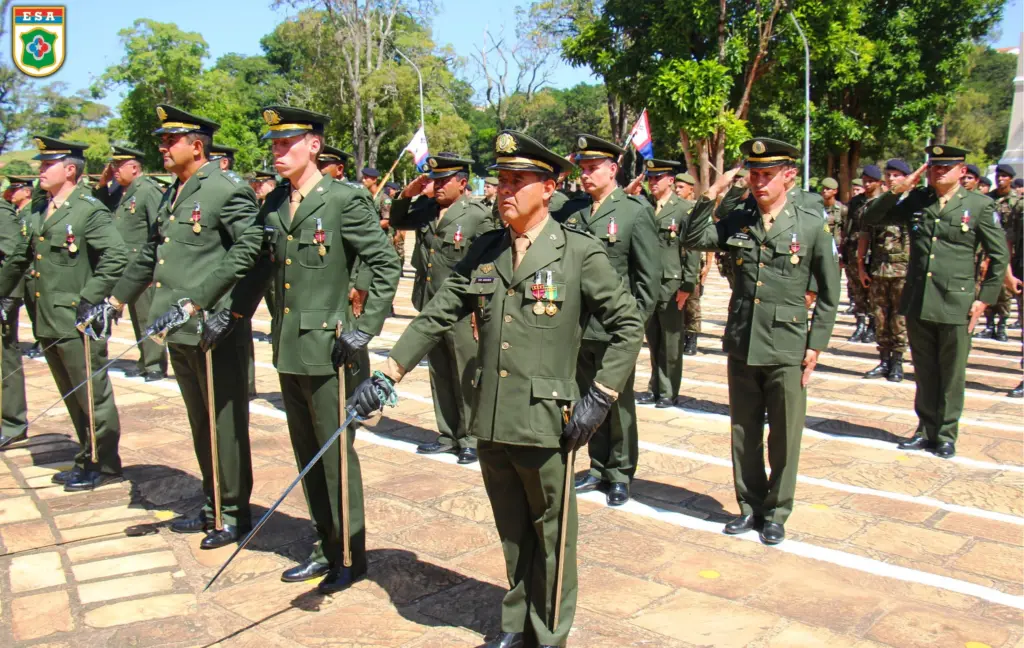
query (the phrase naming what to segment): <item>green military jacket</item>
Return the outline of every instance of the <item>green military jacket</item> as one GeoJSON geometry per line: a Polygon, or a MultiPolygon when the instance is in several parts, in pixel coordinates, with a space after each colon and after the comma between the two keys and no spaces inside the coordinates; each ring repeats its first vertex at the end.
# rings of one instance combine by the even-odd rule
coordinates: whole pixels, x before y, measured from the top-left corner
{"type": "Polygon", "coordinates": [[[659,246],[661,250],[662,281],[658,297],[659,303],[674,300],[676,293],[681,290],[690,293],[694,292],[700,269],[700,254],[696,252],[688,253],[682,246],[682,234],[686,232],[693,205],[692,201],[684,200],[672,194],[655,218],[659,246]]]}
{"type": "MultiPolygon", "coordinates": [[[[662,268],[653,209],[645,199],[627,195],[621,188],[616,188],[602,203],[596,213],[591,216],[592,200],[570,200],[554,218],[569,227],[590,232],[603,244],[613,267],[627,283],[631,293],[635,297],[645,323],[653,312],[661,292],[662,268]],[[613,223],[617,231],[614,236],[610,233],[613,223]],[[566,214],[568,209],[576,210],[566,214]]],[[[584,339],[603,341],[609,338],[598,320],[594,319],[587,323],[584,339]]]]}
{"type": "Polygon", "coordinates": [[[280,373],[304,375],[330,375],[335,373],[331,356],[338,321],[371,335],[379,335],[390,309],[401,273],[401,262],[382,228],[369,194],[364,190],[326,175],[302,201],[293,217],[289,217],[291,185],[285,180],[268,195],[257,219],[264,231],[264,252],[257,266],[234,289],[232,310],[250,317],[264,294],[271,279],[275,290],[272,336],[274,365],[280,373]],[[358,259],[363,272],[370,276],[367,299],[362,315],[350,324],[346,316],[351,273],[358,259]],[[318,231],[322,231],[323,246],[317,242],[318,231]]]}
{"type": "Polygon", "coordinates": [[[140,176],[121,192],[117,206],[113,210],[113,220],[127,247],[130,259],[135,257],[151,235],[151,231],[156,222],[165,188],[149,176],[140,176]]]}
{"type": "Polygon", "coordinates": [[[741,205],[717,221],[713,222],[714,202],[702,197],[695,206],[684,242],[685,248],[729,251],[735,265],[734,284],[723,342],[724,351],[748,365],[800,365],[807,349],[825,350],[833,328],[840,292],[837,250],[820,212],[788,201],[769,232],[765,232],[759,208],[741,205]],[[804,296],[812,277],[818,290],[810,330],[804,296]]]}
{"type": "Polygon", "coordinates": [[[493,220],[492,212],[479,203],[462,196],[448,208],[442,220],[438,223],[440,208],[433,198],[408,199],[399,197],[393,200],[390,217],[391,227],[400,230],[416,230],[416,246],[411,263],[416,270],[412,298],[413,307],[421,311],[438,290],[455,265],[464,258],[472,242],[481,234],[502,227],[493,220]]]}
{"type": "Polygon", "coordinates": [[[75,324],[77,308],[81,299],[95,305],[105,298],[126,267],[128,259],[124,244],[112,221],[110,211],[83,186],[78,186],[68,196],[62,205],[47,219],[47,201],[33,201],[31,218],[26,221],[27,235],[0,270],[0,295],[12,295],[22,281],[25,271],[30,270],[36,306],[35,323],[37,336],[49,338],[71,338],[78,334],[75,324]]]}
{"type": "Polygon", "coordinates": [[[857,251],[860,234],[865,228],[862,217],[867,204],[871,199],[865,194],[861,194],[852,198],[848,205],[847,218],[843,223],[842,228],[841,249],[842,261],[853,268],[857,268],[857,251]]]}
{"type": "Polygon", "coordinates": [[[580,397],[575,379],[577,359],[585,324],[590,318],[600,321],[608,336],[608,346],[594,381],[621,392],[633,371],[644,333],[641,313],[599,243],[590,236],[549,220],[514,272],[511,238],[507,231],[493,231],[480,236],[420,315],[412,321],[389,355],[403,368],[413,368],[457,321],[475,311],[479,332],[478,373],[471,433],[479,439],[516,445],[557,448],[564,425],[564,412],[580,397]],[[552,288],[539,301],[532,288],[538,274],[546,284],[550,272],[552,288]],[[549,308],[535,310],[538,301],[549,308]]]}
{"type": "MultiPolygon", "coordinates": [[[[30,211],[23,208],[22,212],[17,211],[14,205],[0,198],[0,252],[4,264],[15,253],[19,246],[24,244],[28,236],[28,224],[27,217],[30,211]]],[[[21,280],[11,292],[10,296],[19,299],[23,298],[25,280],[21,280]]]]}
{"type": "Polygon", "coordinates": [[[910,243],[910,263],[901,299],[900,313],[921,320],[949,324],[966,324],[971,305],[975,299],[975,251],[979,243],[991,259],[987,276],[982,280],[977,299],[988,304],[996,303],[1002,285],[1008,257],[1006,239],[995,214],[993,200],[959,187],[945,207],[940,209],[939,200],[933,187],[914,189],[903,197],[887,192],[869,203],[863,215],[866,225],[897,224],[909,229],[910,243]]]}
{"type": "MultiPolygon", "coordinates": [[[[186,181],[175,201],[181,180],[176,180],[162,197],[152,237],[147,241],[111,293],[122,303],[132,303],[151,283],[156,287],[150,313],[154,318],[166,312],[181,299],[189,299],[199,308],[212,312],[228,306],[226,295],[233,285],[254,266],[263,235],[256,222],[257,208],[255,195],[251,187],[232,171],[222,171],[216,162],[208,162],[186,181]]],[[[199,343],[198,320],[194,318],[167,338],[169,342],[193,346],[199,343]]]]}

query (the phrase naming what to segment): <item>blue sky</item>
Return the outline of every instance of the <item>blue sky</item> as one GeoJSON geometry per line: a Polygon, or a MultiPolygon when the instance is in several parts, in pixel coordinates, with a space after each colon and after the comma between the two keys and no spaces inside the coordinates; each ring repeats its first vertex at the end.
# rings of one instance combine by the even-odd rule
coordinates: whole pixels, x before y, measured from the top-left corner
{"type": "MultiPolygon", "coordinates": [[[[67,10],[68,32],[68,53],[65,64],[59,72],[45,81],[63,81],[72,90],[88,87],[106,68],[120,59],[122,51],[117,32],[130,26],[136,18],[145,17],[164,22],[176,22],[183,30],[200,32],[209,44],[212,62],[225,53],[260,54],[259,40],[289,14],[287,10],[272,10],[268,0],[177,0],[173,2],[160,2],[132,0],[63,0],[67,10]]],[[[435,0],[438,8],[433,26],[436,43],[451,44],[458,54],[467,58],[483,40],[483,31],[488,28],[497,35],[504,26],[511,38],[515,23],[515,5],[528,6],[530,1],[502,2],[491,0],[435,0]]],[[[1024,0],[1010,0],[995,47],[1019,45],[1019,33],[1024,27],[1024,0]]],[[[560,62],[552,80],[556,87],[567,87],[582,81],[595,81],[586,69],[576,69],[560,62]]],[[[470,64],[463,76],[472,82],[476,80],[470,64]]],[[[9,58],[9,48],[0,46],[0,57],[9,58]]],[[[116,98],[108,97],[105,101],[112,105],[117,103],[116,98]]]]}

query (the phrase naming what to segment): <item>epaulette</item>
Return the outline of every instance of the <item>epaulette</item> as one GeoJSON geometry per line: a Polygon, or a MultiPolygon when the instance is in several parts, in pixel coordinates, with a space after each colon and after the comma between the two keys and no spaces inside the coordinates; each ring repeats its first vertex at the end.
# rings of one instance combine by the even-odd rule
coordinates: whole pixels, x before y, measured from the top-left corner
{"type": "Polygon", "coordinates": [[[232,170],[228,170],[224,172],[225,177],[226,176],[236,184],[242,183],[242,178],[236,173],[232,170]]]}
{"type": "Polygon", "coordinates": [[[599,240],[592,232],[580,226],[569,225],[567,221],[560,224],[563,230],[587,237],[596,241],[599,240]]]}
{"type": "Polygon", "coordinates": [[[92,196],[87,194],[83,194],[81,197],[86,200],[92,203],[100,203],[100,201],[96,199],[96,198],[92,196]]]}

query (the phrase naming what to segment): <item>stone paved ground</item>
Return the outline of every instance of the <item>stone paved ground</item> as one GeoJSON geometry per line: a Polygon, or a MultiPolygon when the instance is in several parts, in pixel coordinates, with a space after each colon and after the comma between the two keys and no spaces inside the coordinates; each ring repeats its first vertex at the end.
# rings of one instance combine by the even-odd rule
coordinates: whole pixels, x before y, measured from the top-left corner
{"type": "MultiPolygon", "coordinates": [[[[968,394],[958,458],[952,461],[897,450],[893,441],[914,431],[913,381],[897,385],[859,378],[876,361],[873,347],[846,343],[852,318],[843,315],[811,387],[796,509],[787,527],[790,539],[778,548],[720,534],[723,519],[737,510],[731,485],[724,363],[720,342],[727,301],[725,284],[713,271],[705,303],[705,330],[697,357],[685,359],[684,405],[674,409],[639,408],[642,450],[633,501],[622,509],[608,509],[599,493],[580,497],[580,603],[570,645],[595,648],[658,647],[1020,648],[1024,647],[1024,468],[1022,403],[1003,397],[1020,379],[1018,330],[1011,343],[980,342],[970,357],[968,394]]],[[[426,371],[419,367],[403,384],[401,405],[361,433],[357,443],[365,482],[370,578],[333,599],[318,597],[310,584],[281,584],[279,572],[307,554],[313,537],[300,491],[293,493],[254,543],[207,594],[201,588],[231,550],[198,551],[199,536],[174,536],[164,526],[171,517],[195,510],[200,490],[183,407],[172,380],[149,384],[112,372],[123,429],[121,446],[127,481],[89,494],[66,494],[49,479],[73,457],[66,412],[59,406],[32,427],[32,439],[1,456],[0,478],[0,646],[184,646],[461,648],[475,646],[497,627],[498,603],[505,587],[501,554],[478,469],[456,466],[452,458],[414,455],[415,443],[432,437],[434,422],[426,371]]],[[[254,506],[267,507],[296,475],[268,343],[256,342],[259,397],[252,405],[252,446],[255,475],[254,506]]],[[[397,313],[373,344],[375,367],[410,319],[410,280],[400,285],[397,313]]],[[[26,361],[30,413],[38,412],[58,396],[44,363],[26,361]]],[[[132,331],[124,320],[113,335],[112,354],[125,350],[132,331]]],[[[638,362],[638,386],[642,389],[650,372],[646,349],[638,362]]],[[[262,310],[255,329],[268,331],[268,315],[262,310]]]]}

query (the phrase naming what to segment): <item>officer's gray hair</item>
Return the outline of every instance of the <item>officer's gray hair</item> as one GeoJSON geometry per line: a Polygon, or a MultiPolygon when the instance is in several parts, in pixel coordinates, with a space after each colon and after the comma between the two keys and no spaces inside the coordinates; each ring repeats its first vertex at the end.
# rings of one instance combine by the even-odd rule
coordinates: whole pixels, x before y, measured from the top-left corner
{"type": "Polygon", "coordinates": [[[190,143],[197,141],[199,141],[203,144],[204,157],[209,158],[213,142],[212,137],[203,133],[195,132],[190,132],[186,134],[187,140],[190,143]]]}
{"type": "Polygon", "coordinates": [[[62,164],[65,168],[70,165],[75,166],[76,170],[74,180],[77,183],[85,172],[85,159],[71,156],[67,156],[61,159],[62,164]]]}
{"type": "Polygon", "coordinates": [[[468,183],[469,176],[468,172],[462,171],[460,171],[455,174],[455,178],[459,180],[466,180],[468,183]]]}

